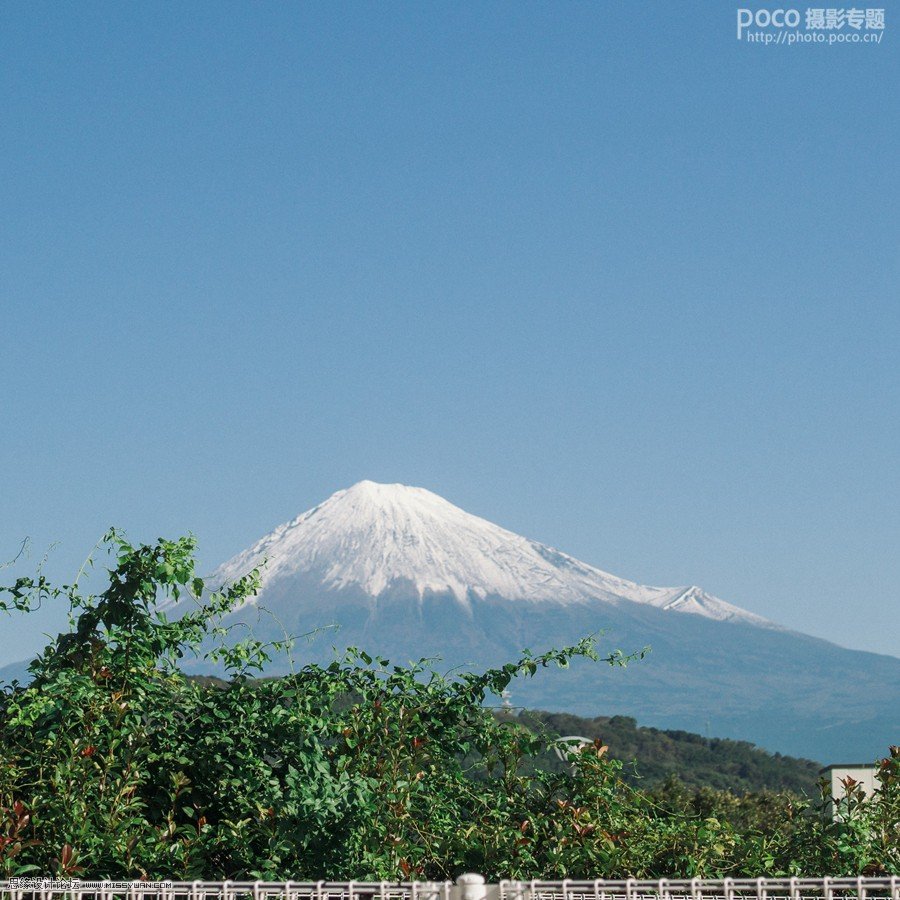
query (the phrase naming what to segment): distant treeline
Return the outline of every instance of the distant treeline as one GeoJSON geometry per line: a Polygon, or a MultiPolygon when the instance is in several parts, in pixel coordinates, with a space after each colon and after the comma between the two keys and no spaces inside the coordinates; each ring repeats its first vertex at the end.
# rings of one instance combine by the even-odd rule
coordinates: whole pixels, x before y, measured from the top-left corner
{"type": "MultiPolygon", "coordinates": [[[[526,711],[517,720],[530,729],[555,736],[578,735],[597,740],[608,746],[610,757],[623,762],[622,777],[631,784],[647,788],[659,785],[674,777],[689,789],[707,788],[730,791],[739,794],[764,791],[788,791],[813,797],[819,796],[818,782],[821,765],[814,761],[769,753],[749,742],[707,737],[680,730],[665,730],[639,726],[634,718],[626,716],[584,718],[561,712],[526,711]]],[[[552,755],[540,761],[551,769],[564,765],[552,755]]]]}

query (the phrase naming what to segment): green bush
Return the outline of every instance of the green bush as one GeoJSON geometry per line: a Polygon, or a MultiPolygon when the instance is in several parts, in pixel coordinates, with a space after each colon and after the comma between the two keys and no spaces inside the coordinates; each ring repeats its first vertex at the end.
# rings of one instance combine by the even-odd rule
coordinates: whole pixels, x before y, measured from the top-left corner
{"type": "MultiPolygon", "coordinates": [[[[590,641],[479,673],[442,677],[425,663],[404,668],[358,651],[326,667],[308,665],[287,678],[252,680],[274,649],[251,640],[229,647],[220,618],[258,590],[258,573],[254,571],[171,622],[157,607],[162,599],[200,598],[205,587],[194,571],[194,541],[189,538],[133,547],[114,531],[107,537],[115,558],[104,593],[85,597],[76,585],[55,587],[41,577],[21,578],[3,591],[3,608],[26,611],[53,598],[69,602],[71,626],[31,664],[32,683],[7,687],[0,708],[0,875],[47,874],[101,878],[399,879],[452,877],[465,870],[495,878],[900,873],[900,749],[883,763],[883,790],[872,803],[851,796],[845,822],[830,823],[789,795],[735,797],[725,792],[691,793],[673,781],[649,795],[627,784],[599,741],[579,752],[570,769],[552,773],[533,766],[547,743],[512,720],[498,720],[484,704],[513,679],[582,655],[597,658],[590,641]],[[218,687],[183,677],[177,666],[184,653],[198,652],[210,634],[218,641],[210,655],[225,665],[231,679],[218,687]]],[[[606,662],[623,665],[629,659],[613,653],[606,662]]]]}

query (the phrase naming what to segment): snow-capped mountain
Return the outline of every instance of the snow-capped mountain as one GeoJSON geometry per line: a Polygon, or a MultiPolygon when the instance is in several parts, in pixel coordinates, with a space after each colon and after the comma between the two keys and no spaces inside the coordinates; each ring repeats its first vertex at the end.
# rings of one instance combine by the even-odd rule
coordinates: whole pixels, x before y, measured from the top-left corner
{"type": "Polygon", "coordinates": [[[400,584],[421,602],[428,595],[447,595],[468,610],[473,600],[494,597],[525,603],[581,604],[597,602],[646,604],[666,610],[695,614],[722,621],[740,621],[768,627],[777,627],[761,617],[715,598],[696,586],[669,588],[644,586],[617,577],[549,547],[516,534],[458,508],[440,496],[422,488],[362,481],[279,527],[220,568],[212,579],[219,583],[235,579],[261,563],[263,588],[300,574],[314,577],[327,589],[357,588],[374,601],[400,584]]]}
{"type": "Polygon", "coordinates": [[[249,625],[257,637],[272,641],[288,634],[315,636],[296,645],[293,659],[274,662],[272,675],[307,662],[327,662],[350,645],[401,663],[426,657],[439,659],[439,668],[497,665],[518,657],[523,647],[538,651],[572,644],[584,636],[602,632],[600,651],[653,649],[648,657],[622,671],[579,660],[564,672],[548,671],[513,686],[514,703],[586,715],[630,714],[646,724],[754,741],[769,749],[831,762],[836,758],[870,761],[900,739],[900,659],[850,650],[784,628],[708,594],[697,587],[653,588],[625,580],[467,513],[427,489],[364,482],[344,490],[278,528],[219,568],[207,581],[215,587],[262,565],[262,588],[258,597],[230,615],[230,621],[249,625]]]}

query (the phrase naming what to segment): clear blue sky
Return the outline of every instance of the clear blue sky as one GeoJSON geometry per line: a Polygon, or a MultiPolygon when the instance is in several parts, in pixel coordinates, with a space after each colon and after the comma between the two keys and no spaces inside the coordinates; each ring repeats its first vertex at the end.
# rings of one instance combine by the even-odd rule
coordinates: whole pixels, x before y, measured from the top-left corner
{"type": "MultiPolygon", "coordinates": [[[[0,557],[11,558],[26,535],[34,541],[27,572],[52,543],[48,573],[69,578],[106,526],[118,524],[137,540],[194,531],[209,569],[283,521],[361,478],[427,486],[468,510],[626,577],[653,584],[696,584],[748,609],[845,645],[900,655],[900,165],[900,6],[888,5],[881,45],[765,47],[736,41],[736,3],[517,2],[10,4],[0,6],[1,133],[0,557]]],[[[22,657],[61,616],[45,612],[33,623],[1,619],[0,663],[22,657]]]]}

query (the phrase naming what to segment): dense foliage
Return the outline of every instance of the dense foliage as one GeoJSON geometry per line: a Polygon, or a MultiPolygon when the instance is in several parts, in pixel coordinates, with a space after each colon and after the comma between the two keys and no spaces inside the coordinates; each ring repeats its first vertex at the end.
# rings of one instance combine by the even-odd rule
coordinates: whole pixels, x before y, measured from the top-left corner
{"type": "Polygon", "coordinates": [[[865,804],[850,790],[842,822],[829,822],[785,793],[739,798],[724,792],[691,793],[673,782],[648,795],[625,783],[621,767],[599,741],[573,756],[571,767],[552,773],[529,764],[544,751],[544,739],[517,723],[500,721],[483,704],[517,676],[532,676],[541,666],[564,665],[575,655],[595,655],[589,643],[520,660],[484,673],[442,677],[426,666],[398,667],[360,652],[326,667],[306,666],[285,679],[253,681],[248,677],[272,650],[250,640],[214,651],[234,675],[225,688],[184,679],[177,660],[211,634],[223,640],[220,616],[255,592],[257,573],[205,598],[205,604],[172,622],[158,609],[158,600],[201,596],[205,585],[195,576],[191,538],[134,547],[112,532],[115,560],[105,592],[83,597],[77,585],[54,587],[41,576],[20,579],[3,593],[5,608],[27,610],[57,597],[71,604],[71,631],[61,636],[32,664],[33,682],[5,690],[0,715],[0,876],[34,873],[104,877],[359,879],[444,878],[469,870],[496,877],[699,876],[900,872],[900,749],[883,763],[881,794],[865,804]]]}
{"type": "MultiPolygon", "coordinates": [[[[638,726],[634,718],[620,715],[585,718],[558,712],[529,711],[518,718],[531,729],[550,735],[580,735],[600,740],[609,747],[609,756],[624,763],[622,775],[629,783],[646,788],[654,788],[675,776],[689,789],[711,788],[739,793],[770,791],[785,791],[817,797],[820,764],[809,760],[769,753],[748,742],[707,737],[680,730],[666,730],[638,726]]],[[[541,763],[546,767],[554,767],[555,758],[552,754],[541,763]]]]}

